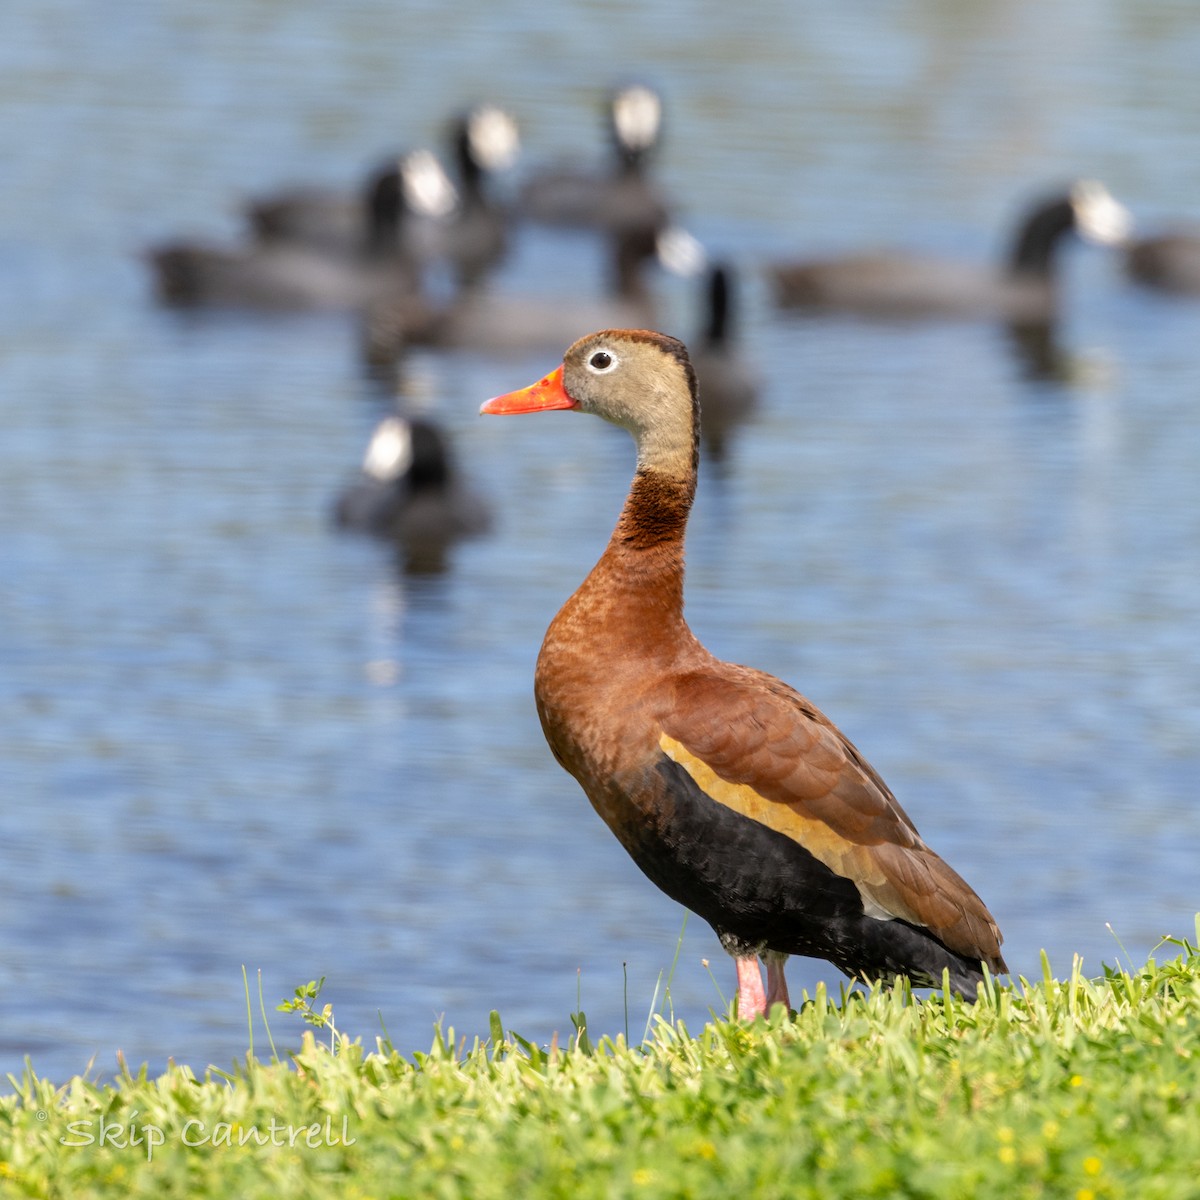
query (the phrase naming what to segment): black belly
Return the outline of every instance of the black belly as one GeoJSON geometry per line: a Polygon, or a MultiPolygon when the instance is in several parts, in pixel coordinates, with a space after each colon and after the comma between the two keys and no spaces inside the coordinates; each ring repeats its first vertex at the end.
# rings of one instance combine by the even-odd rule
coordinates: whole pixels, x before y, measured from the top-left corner
{"type": "Polygon", "coordinates": [[[664,755],[648,778],[624,804],[606,804],[609,813],[621,812],[621,819],[609,823],[643,872],[665,893],[709,922],[717,933],[756,948],[827,959],[849,975],[870,979],[907,975],[917,983],[940,985],[943,968],[950,969],[952,986],[971,997],[981,976],[979,965],[952,952],[929,930],[899,919],[881,920],[865,915],[861,893],[853,881],[834,872],[796,841],[715,801],[697,785],[688,772],[664,755]]]}

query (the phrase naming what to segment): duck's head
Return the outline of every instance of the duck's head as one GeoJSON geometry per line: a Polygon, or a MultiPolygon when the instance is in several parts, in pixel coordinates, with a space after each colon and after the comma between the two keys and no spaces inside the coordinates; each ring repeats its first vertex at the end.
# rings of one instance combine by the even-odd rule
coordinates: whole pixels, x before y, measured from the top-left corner
{"type": "Polygon", "coordinates": [[[698,415],[696,378],[684,344],[671,336],[647,330],[604,330],[582,337],[568,349],[560,366],[530,386],[490,399],[480,408],[483,414],[503,415],[553,410],[574,410],[591,413],[630,431],[637,442],[639,467],[656,469],[684,478],[696,470],[698,415]]]}

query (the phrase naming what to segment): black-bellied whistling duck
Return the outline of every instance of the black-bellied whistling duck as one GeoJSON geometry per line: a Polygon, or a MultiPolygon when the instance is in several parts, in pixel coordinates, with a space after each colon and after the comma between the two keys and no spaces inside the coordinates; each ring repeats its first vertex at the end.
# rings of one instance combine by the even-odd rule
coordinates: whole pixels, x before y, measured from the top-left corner
{"type": "Polygon", "coordinates": [[[923,840],[884,782],[843,734],[801,694],[762,671],[717,660],[695,638],[683,617],[684,536],[697,482],[699,405],[694,373],[682,342],[644,330],[608,330],[584,337],[571,346],[559,367],[533,385],[486,401],[481,412],[503,414],[568,408],[593,413],[632,432],[637,446],[637,472],[613,534],[599,562],[551,623],[537,661],[534,692],[543,730],[557,761],[581,783],[593,805],[647,876],[667,894],[708,921],[737,963],[739,1015],[761,1015],[774,1001],[789,1004],[783,962],[790,953],[823,958],[857,979],[908,977],[917,985],[938,986],[947,971],[951,988],[972,999],[986,967],[1004,973],[997,924],[975,892],[923,840]],[[756,960],[767,962],[767,990],[756,960]]]}
{"type": "Polygon", "coordinates": [[[1128,246],[1125,257],[1125,268],[1130,277],[1140,284],[1163,291],[1178,294],[1200,294],[1200,229],[1194,226],[1178,228],[1135,240],[1128,246]]]}
{"type": "Polygon", "coordinates": [[[365,532],[394,543],[405,572],[416,574],[438,573],[447,566],[449,549],[460,540],[486,533],[490,527],[489,511],[482,499],[464,486],[458,477],[447,434],[427,417],[405,418],[395,414],[382,420],[371,436],[358,479],[344,489],[335,503],[334,516],[338,527],[365,532]]]}
{"type": "Polygon", "coordinates": [[[1129,214],[1100,183],[1083,180],[1063,191],[1035,203],[1021,222],[1004,263],[994,266],[886,251],[841,257],[779,263],[767,269],[779,306],[843,311],[878,317],[990,319],[1024,323],[1053,320],[1058,310],[1057,255],[1065,234],[1074,231],[1084,239],[1103,246],[1123,243],[1130,229],[1129,214]]]}

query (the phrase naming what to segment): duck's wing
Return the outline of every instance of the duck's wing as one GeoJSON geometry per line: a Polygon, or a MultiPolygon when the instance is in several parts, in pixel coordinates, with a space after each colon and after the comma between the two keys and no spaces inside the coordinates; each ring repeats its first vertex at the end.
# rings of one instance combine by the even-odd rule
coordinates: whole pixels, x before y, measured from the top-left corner
{"type": "Polygon", "coordinates": [[[798,692],[769,675],[747,668],[718,663],[677,675],[660,719],[660,748],[714,801],[791,839],[835,873],[856,885],[868,915],[898,918],[926,928],[954,952],[1004,970],[999,948],[1001,937],[994,919],[971,887],[926,844],[883,780],[836,726],[798,692]]]}

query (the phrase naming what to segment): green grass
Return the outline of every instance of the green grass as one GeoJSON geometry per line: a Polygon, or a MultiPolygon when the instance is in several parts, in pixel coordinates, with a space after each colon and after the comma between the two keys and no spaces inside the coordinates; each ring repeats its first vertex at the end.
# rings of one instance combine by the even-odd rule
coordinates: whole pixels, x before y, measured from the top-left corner
{"type": "Polygon", "coordinates": [[[1200,1195],[1200,951],[1188,941],[1170,941],[1172,958],[1090,979],[1080,974],[987,987],[975,1006],[940,995],[916,1003],[905,988],[829,996],[819,988],[797,1014],[744,1025],[717,1019],[697,1033],[660,1021],[640,1048],[577,1028],[568,1044],[537,1047],[504,1030],[497,1016],[487,1042],[458,1043],[450,1030],[437,1035],[429,1052],[403,1057],[383,1041],[370,1051],[330,1027],[330,1013],[311,1008],[317,992],[303,987],[288,1005],[324,1029],[304,1031],[299,1049],[275,1063],[249,1056],[230,1073],[174,1066],[158,1078],[128,1071],[109,1085],[76,1078],[61,1086],[27,1073],[0,1102],[0,1196],[363,1197],[586,1198],[641,1197],[947,1197],[1179,1198],[1200,1195]]]}

